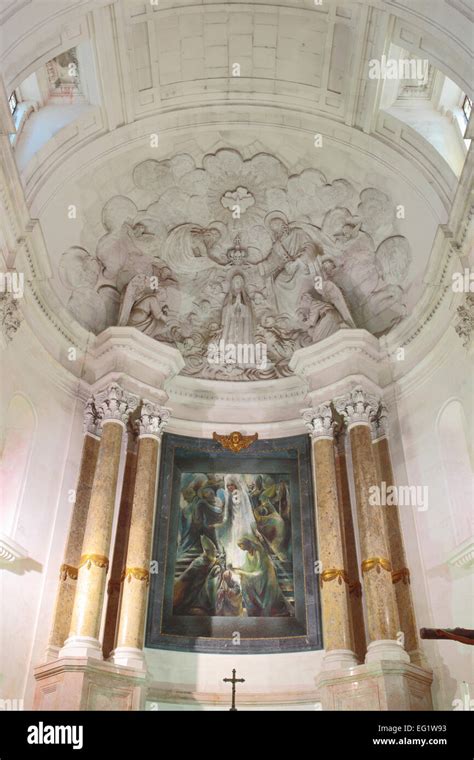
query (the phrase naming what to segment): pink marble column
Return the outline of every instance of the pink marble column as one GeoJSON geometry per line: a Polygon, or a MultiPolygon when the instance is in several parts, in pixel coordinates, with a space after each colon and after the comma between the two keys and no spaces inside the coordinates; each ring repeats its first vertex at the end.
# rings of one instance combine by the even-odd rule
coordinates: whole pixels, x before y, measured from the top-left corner
{"type": "Polygon", "coordinates": [[[135,487],[125,568],[122,575],[122,595],[116,648],[113,654],[115,664],[147,669],[143,653],[145,619],[150,571],[152,532],[155,504],[158,464],[159,444],[163,429],[169,418],[168,410],[144,399],[139,422],[139,433],[135,487]]]}
{"type": "Polygon", "coordinates": [[[368,622],[368,630],[369,644],[366,657],[366,663],[374,660],[391,659],[409,661],[408,655],[398,640],[399,622],[395,594],[392,582],[390,557],[383,515],[383,507],[372,503],[371,496],[373,488],[379,483],[372,444],[370,419],[376,415],[380,404],[379,399],[367,392],[359,386],[347,394],[334,400],[336,409],[346,422],[350,437],[359,533],[362,560],[361,565],[368,622]]]}
{"type": "MultiPolygon", "coordinates": [[[[392,570],[392,581],[394,586],[401,631],[405,639],[405,647],[413,663],[424,666],[425,662],[421,652],[410,582],[410,572],[408,567],[401,529],[399,509],[397,504],[384,506],[383,514],[392,570]]],[[[379,483],[385,483],[386,490],[395,484],[391,461],[387,429],[387,409],[382,405],[377,416],[371,420],[373,448],[379,483]]]]}
{"type": "Polygon", "coordinates": [[[322,564],[320,580],[322,598],[323,632],[325,655],[323,666],[324,670],[347,668],[357,665],[357,660],[354,654],[350,620],[349,579],[344,561],[334,453],[334,422],[330,405],[322,404],[317,407],[304,410],[303,417],[312,437],[313,463],[315,482],[316,508],[319,542],[319,557],[322,564]]]}
{"type": "Polygon", "coordinates": [[[101,418],[102,433],[89,508],[80,562],[69,636],[60,652],[60,656],[88,656],[102,659],[102,648],[99,641],[99,637],[106,579],[109,566],[109,554],[123,431],[129,416],[138,405],[139,398],[113,383],[103,391],[95,395],[94,401],[101,418]]]}

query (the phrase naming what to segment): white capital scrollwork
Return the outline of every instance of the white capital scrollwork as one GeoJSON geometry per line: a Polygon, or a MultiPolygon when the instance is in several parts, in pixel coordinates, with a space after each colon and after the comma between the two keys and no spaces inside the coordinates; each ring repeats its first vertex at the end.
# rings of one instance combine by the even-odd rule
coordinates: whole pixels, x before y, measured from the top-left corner
{"type": "Polygon", "coordinates": [[[375,416],[370,419],[372,439],[375,441],[382,438],[387,437],[387,428],[388,412],[386,407],[382,402],[375,416]]]}
{"type": "Polygon", "coordinates": [[[333,413],[331,407],[327,404],[323,403],[316,407],[302,410],[302,417],[312,439],[325,438],[333,438],[334,434],[334,428],[336,423],[333,417],[333,413]]]}
{"type": "Polygon", "coordinates": [[[2,293],[0,295],[0,323],[2,332],[6,342],[10,342],[19,328],[22,320],[22,316],[16,299],[9,293],[2,293]]]}
{"type": "Polygon", "coordinates": [[[84,434],[88,434],[99,437],[101,432],[100,425],[101,421],[99,412],[96,407],[94,400],[91,396],[87,401],[84,411],[83,426],[84,434]]]}
{"type": "Polygon", "coordinates": [[[380,403],[377,397],[364,391],[362,387],[358,386],[349,393],[335,399],[334,404],[337,411],[344,419],[348,427],[365,424],[370,426],[372,418],[376,416],[380,403]]]}
{"type": "Polygon", "coordinates": [[[164,427],[168,424],[170,416],[170,411],[164,407],[144,399],[142,405],[140,417],[138,422],[139,436],[153,436],[160,439],[162,435],[164,427]]]}
{"type": "Polygon", "coordinates": [[[112,383],[103,390],[95,395],[94,400],[95,405],[99,413],[102,424],[109,420],[122,422],[125,425],[130,415],[138,407],[139,401],[139,397],[125,390],[115,383],[112,383]]]}
{"type": "Polygon", "coordinates": [[[470,293],[466,296],[465,303],[457,308],[457,320],[455,326],[455,331],[463,341],[463,345],[465,348],[469,348],[474,330],[474,294],[470,293]]]}

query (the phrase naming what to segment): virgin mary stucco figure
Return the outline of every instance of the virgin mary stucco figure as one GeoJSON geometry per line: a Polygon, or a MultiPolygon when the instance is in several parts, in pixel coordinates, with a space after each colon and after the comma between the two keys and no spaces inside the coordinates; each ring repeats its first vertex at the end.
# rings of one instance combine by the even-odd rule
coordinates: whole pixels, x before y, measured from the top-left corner
{"type": "Polygon", "coordinates": [[[236,272],[232,276],[228,293],[224,301],[222,312],[221,321],[222,332],[221,337],[225,344],[251,344],[255,342],[254,333],[254,317],[250,298],[246,290],[244,277],[240,272],[236,272]]]}

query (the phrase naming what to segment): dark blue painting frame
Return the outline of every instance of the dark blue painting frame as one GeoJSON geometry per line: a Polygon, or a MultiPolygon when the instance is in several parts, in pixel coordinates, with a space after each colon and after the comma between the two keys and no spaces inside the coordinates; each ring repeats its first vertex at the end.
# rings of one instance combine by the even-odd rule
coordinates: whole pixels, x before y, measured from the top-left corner
{"type": "Polygon", "coordinates": [[[229,452],[216,441],[164,433],[163,438],[152,555],[156,572],[151,573],[145,647],[171,650],[238,654],[292,652],[322,649],[321,617],[318,577],[314,570],[317,557],[310,442],[308,435],[257,441],[238,453],[229,452]],[[293,572],[295,599],[295,616],[271,618],[200,617],[173,615],[172,600],[175,554],[179,520],[179,499],[181,474],[186,472],[275,473],[284,471],[289,474],[292,511],[293,572]]]}

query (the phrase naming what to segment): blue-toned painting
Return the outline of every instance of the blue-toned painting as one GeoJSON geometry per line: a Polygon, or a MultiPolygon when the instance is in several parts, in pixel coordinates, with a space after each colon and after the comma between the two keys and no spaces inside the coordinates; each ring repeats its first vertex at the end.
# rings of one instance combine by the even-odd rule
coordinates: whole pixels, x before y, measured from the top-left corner
{"type": "Polygon", "coordinates": [[[180,493],[180,521],[177,542],[173,599],[173,614],[178,615],[195,615],[249,617],[278,617],[294,615],[294,596],[292,558],[290,477],[284,473],[194,473],[181,474],[180,493]]]}
{"type": "Polygon", "coordinates": [[[309,437],[305,435],[269,440],[256,440],[247,448],[235,453],[224,449],[218,441],[164,433],[163,438],[153,548],[153,571],[151,575],[147,619],[146,646],[174,650],[241,654],[322,649],[318,577],[315,571],[317,556],[309,437]]]}

